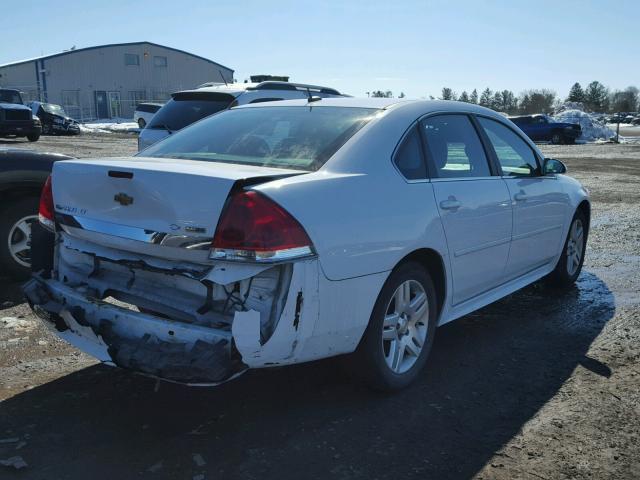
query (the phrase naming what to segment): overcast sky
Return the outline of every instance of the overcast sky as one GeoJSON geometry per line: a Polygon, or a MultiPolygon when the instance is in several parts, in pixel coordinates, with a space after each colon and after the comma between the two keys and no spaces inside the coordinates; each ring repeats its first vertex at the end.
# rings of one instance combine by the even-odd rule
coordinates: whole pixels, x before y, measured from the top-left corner
{"type": "Polygon", "coordinates": [[[562,0],[492,1],[356,1],[318,0],[313,2],[293,1],[206,1],[124,0],[64,2],[22,0],[1,11],[2,39],[0,43],[0,64],[77,47],[146,40],[192,52],[233,68],[239,82],[256,73],[287,74],[294,81],[325,84],[356,96],[375,89],[402,91],[409,97],[439,96],[442,86],[448,86],[459,92],[475,88],[508,89],[518,92],[529,88],[551,88],[564,97],[574,82],[587,83],[595,79],[614,89],[640,84],[640,1],[576,1],[562,0]]]}

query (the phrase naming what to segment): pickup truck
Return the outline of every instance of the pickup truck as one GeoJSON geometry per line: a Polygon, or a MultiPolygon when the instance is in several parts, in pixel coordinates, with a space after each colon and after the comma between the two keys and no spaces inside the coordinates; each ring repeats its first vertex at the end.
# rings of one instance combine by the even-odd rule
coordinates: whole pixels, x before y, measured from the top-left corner
{"type": "Polygon", "coordinates": [[[24,104],[19,91],[12,89],[0,89],[0,137],[26,137],[30,142],[34,142],[39,139],[42,129],[41,122],[37,117],[33,115],[32,110],[24,104]]]}
{"type": "Polygon", "coordinates": [[[576,124],[557,122],[552,118],[542,113],[537,115],[533,115],[510,117],[508,118],[519,127],[530,139],[536,142],[541,142],[546,141],[555,144],[572,144],[580,137],[582,133],[580,125],[576,124]]]}
{"type": "MultiPolygon", "coordinates": [[[[59,154],[38,152],[14,148],[0,148],[0,272],[9,274],[18,278],[25,278],[29,277],[32,260],[31,246],[34,236],[39,237],[38,241],[47,244],[53,241],[51,235],[38,224],[38,209],[41,190],[55,162],[72,158],[59,154]]],[[[42,252],[48,253],[45,247],[42,252]]]]}

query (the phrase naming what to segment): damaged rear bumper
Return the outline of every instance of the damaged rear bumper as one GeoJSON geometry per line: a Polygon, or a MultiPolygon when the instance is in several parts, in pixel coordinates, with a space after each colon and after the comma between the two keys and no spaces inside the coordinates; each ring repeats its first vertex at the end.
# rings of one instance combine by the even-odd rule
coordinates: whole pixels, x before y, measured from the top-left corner
{"type": "Polygon", "coordinates": [[[116,306],[84,295],[81,290],[67,286],[56,280],[45,280],[35,277],[25,285],[24,292],[34,312],[50,326],[58,336],[104,363],[117,366],[171,381],[190,384],[215,384],[223,382],[247,369],[240,356],[232,346],[232,332],[188,324],[116,306]]]}

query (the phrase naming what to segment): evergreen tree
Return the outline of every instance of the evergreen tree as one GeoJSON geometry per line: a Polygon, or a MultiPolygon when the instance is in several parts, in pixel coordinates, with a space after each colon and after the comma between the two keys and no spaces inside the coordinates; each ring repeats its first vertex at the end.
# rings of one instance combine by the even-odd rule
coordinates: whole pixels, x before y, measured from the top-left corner
{"type": "Polygon", "coordinates": [[[456,100],[456,94],[451,88],[445,87],[442,89],[442,94],[441,99],[444,100],[456,100]]]}
{"type": "Polygon", "coordinates": [[[463,91],[458,98],[458,101],[469,103],[469,96],[466,91],[463,91]]]}
{"type": "Polygon", "coordinates": [[[552,113],[554,105],[556,101],[556,93],[547,89],[541,89],[539,90],[529,90],[521,93],[519,104],[520,106],[520,113],[524,114],[547,113],[552,113]]]}
{"type": "Polygon", "coordinates": [[[580,84],[581,83],[576,82],[571,88],[568,96],[566,101],[571,102],[576,102],[583,103],[585,100],[585,94],[580,84]]]}
{"type": "Polygon", "coordinates": [[[491,101],[491,108],[494,110],[502,112],[503,111],[503,98],[501,92],[497,91],[496,91],[493,96],[493,97],[491,101]]]}
{"type": "Polygon", "coordinates": [[[602,113],[608,111],[609,107],[609,103],[608,99],[609,95],[609,91],[604,85],[597,81],[592,81],[587,87],[584,94],[584,102],[585,108],[589,111],[601,112],[602,113]]]}
{"type": "Polygon", "coordinates": [[[482,93],[480,97],[479,104],[480,105],[486,107],[491,108],[493,93],[489,88],[486,88],[482,93]]]}
{"type": "Polygon", "coordinates": [[[470,103],[477,104],[478,102],[478,94],[476,89],[474,89],[471,94],[469,98],[470,103]]]}
{"type": "Polygon", "coordinates": [[[401,99],[401,98],[405,98],[406,94],[405,96],[404,92],[400,92],[399,96],[397,97],[401,99]]]}

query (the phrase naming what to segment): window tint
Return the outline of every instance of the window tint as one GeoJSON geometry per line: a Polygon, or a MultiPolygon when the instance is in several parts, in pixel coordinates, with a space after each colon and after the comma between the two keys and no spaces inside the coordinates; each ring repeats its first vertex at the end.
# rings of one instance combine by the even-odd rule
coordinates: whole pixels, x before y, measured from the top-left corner
{"type": "Polygon", "coordinates": [[[498,122],[487,118],[479,117],[478,119],[487,134],[496,154],[504,175],[537,175],[539,171],[536,157],[533,151],[525,141],[517,134],[513,130],[498,122]]]}
{"type": "Polygon", "coordinates": [[[125,53],[125,65],[139,65],[139,55],[135,54],[133,54],[125,53]]]}
{"type": "Polygon", "coordinates": [[[465,115],[441,115],[423,120],[420,125],[424,134],[426,151],[430,161],[434,168],[435,176],[441,178],[474,177],[483,177],[491,175],[487,159],[479,138],[469,118],[465,115]]]}
{"type": "Polygon", "coordinates": [[[284,107],[267,106],[256,108],[242,108],[227,110],[204,120],[153,145],[144,151],[144,156],[199,160],[203,161],[277,167],[311,171],[319,169],[348,139],[373,118],[377,110],[360,108],[322,107],[284,107]]]}
{"type": "Polygon", "coordinates": [[[427,177],[426,166],[423,160],[420,144],[420,137],[417,128],[413,127],[409,133],[405,137],[396,152],[394,158],[394,162],[402,174],[409,180],[424,179],[427,177]]]}
{"type": "Polygon", "coordinates": [[[147,128],[156,129],[168,129],[172,131],[179,130],[203,118],[228,108],[234,97],[230,95],[223,94],[219,95],[192,95],[176,94],[174,98],[165,104],[152,119],[147,128]]]}

